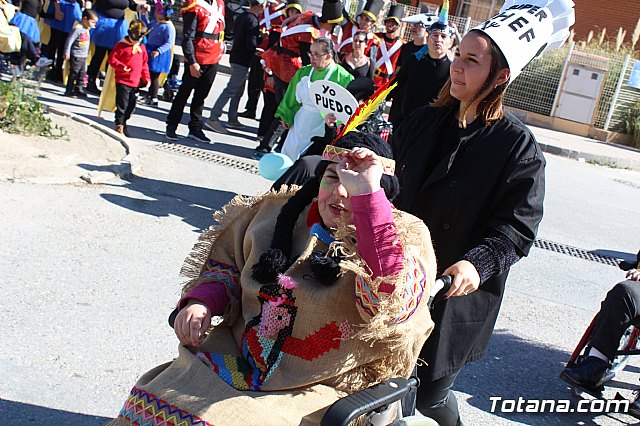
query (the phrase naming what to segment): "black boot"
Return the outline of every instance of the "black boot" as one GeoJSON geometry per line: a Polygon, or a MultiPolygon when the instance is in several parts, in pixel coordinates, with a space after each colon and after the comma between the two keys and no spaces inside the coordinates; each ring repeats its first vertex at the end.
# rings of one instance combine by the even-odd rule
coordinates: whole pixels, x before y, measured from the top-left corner
{"type": "Polygon", "coordinates": [[[100,91],[96,84],[95,78],[88,77],[88,82],[86,87],[86,91],[88,92],[99,96],[101,92],[100,91]]]}
{"type": "Polygon", "coordinates": [[[608,362],[596,357],[589,356],[578,364],[570,368],[565,368],[561,374],[560,378],[571,385],[593,390],[602,386],[602,381],[606,372],[610,365],[608,362]]]}

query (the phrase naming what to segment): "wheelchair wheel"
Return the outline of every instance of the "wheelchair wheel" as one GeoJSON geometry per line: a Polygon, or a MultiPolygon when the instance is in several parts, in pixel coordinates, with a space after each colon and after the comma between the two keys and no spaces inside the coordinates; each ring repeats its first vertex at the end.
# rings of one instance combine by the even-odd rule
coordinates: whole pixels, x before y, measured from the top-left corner
{"type": "MultiPolygon", "coordinates": [[[[637,349],[640,333],[634,326],[630,326],[625,332],[621,338],[618,350],[628,350],[637,349]]],[[[630,355],[619,355],[614,358],[611,366],[605,374],[603,381],[606,382],[612,380],[616,374],[624,369],[630,359],[630,355]]]]}

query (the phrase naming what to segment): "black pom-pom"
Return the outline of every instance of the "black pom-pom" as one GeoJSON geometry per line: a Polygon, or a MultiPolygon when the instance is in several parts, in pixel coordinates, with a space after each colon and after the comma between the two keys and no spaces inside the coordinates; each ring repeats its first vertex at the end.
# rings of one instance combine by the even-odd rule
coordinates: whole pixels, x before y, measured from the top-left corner
{"type": "Polygon", "coordinates": [[[335,257],[327,256],[323,253],[318,251],[313,251],[309,258],[310,266],[315,277],[322,285],[330,286],[336,282],[340,273],[339,263],[340,259],[335,257]]]}
{"type": "Polygon", "coordinates": [[[285,272],[289,264],[289,259],[284,255],[280,249],[270,248],[267,252],[262,254],[258,263],[252,266],[252,277],[254,279],[262,284],[266,284],[275,282],[279,273],[285,272]]]}

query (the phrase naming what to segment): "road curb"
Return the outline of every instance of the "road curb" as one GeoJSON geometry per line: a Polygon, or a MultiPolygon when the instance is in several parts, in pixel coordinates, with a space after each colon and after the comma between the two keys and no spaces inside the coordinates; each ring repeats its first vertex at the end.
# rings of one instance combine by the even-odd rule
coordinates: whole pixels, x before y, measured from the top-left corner
{"type": "Polygon", "coordinates": [[[597,164],[603,166],[640,171],[640,161],[631,159],[594,154],[573,150],[539,142],[538,143],[543,152],[558,156],[585,162],[597,164]]]}
{"type": "MultiPolygon", "coordinates": [[[[82,124],[90,126],[120,143],[125,150],[126,154],[118,163],[113,163],[108,166],[113,175],[123,178],[127,178],[133,175],[141,169],[140,155],[132,152],[131,146],[126,137],[103,125],[74,113],[62,110],[54,106],[47,105],[47,110],[52,113],[67,117],[82,124]]],[[[111,179],[103,172],[89,172],[80,178],[91,184],[99,183],[111,179]]]]}

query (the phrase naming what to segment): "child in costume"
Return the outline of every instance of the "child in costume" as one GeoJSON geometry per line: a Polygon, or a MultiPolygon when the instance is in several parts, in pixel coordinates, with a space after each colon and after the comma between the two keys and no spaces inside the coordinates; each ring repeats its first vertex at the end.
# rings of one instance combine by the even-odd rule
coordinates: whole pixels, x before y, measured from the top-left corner
{"type": "Polygon", "coordinates": [[[115,73],[116,91],[115,130],[129,137],[126,122],[131,116],[135,108],[137,91],[140,86],[146,86],[150,80],[147,51],[141,40],[147,32],[146,26],[141,20],[135,19],[130,24],[127,36],[115,45],[109,56],[109,66],[113,68],[115,73]]]}
{"type": "Polygon", "coordinates": [[[328,407],[340,397],[393,377],[411,375],[420,348],[432,329],[427,300],[434,280],[435,258],[428,229],[419,220],[393,208],[391,201],[399,190],[397,179],[382,168],[392,150],[376,135],[350,132],[337,140],[316,170],[316,176],[303,186],[248,198],[239,195],[214,216],[218,224],[204,232],[182,270],[189,279],[178,304],[174,327],[180,343],[178,359],[147,372],[134,387],[113,426],[168,423],[231,425],[286,425],[317,424],[328,407]],[[211,316],[223,315],[223,322],[210,330],[211,316]],[[346,148],[344,153],[336,152],[335,147],[346,148]]]}
{"type": "Polygon", "coordinates": [[[149,55],[149,60],[148,64],[151,78],[151,81],[146,101],[147,105],[158,105],[159,74],[167,74],[171,71],[173,53],[172,51],[176,36],[176,31],[174,26],[170,19],[173,14],[173,10],[170,4],[163,5],[162,1],[157,0],[155,4],[155,22],[149,22],[144,14],[143,19],[150,31],[147,37],[146,48],[149,55]]]}
{"type": "Polygon", "coordinates": [[[20,12],[17,12],[9,24],[19,27],[20,31],[28,36],[35,45],[40,45],[40,31],[38,25],[37,18],[42,9],[43,5],[41,0],[19,0],[12,3],[19,8],[20,12]]]}
{"type": "Polygon", "coordinates": [[[86,61],[88,56],[90,44],[90,29],[94,28],[98,19],[98,14],[89,9],[83,11],[82,16],[82,21],[76,24],[66,40],[64,52],[64,57],[69,63],[70,72],[67,81],[65,96],[72,96],[87,97],[84,88],[84,79],[86,71],[86,61]]]}
{"type": "Polygon", "coordinates": [[[64,59],[64,49],[66,41],[76,21],[80,22],[82,19],[82,11],[78,3],[72,0],[53,0],[49,5],[45,15],[45,23],[50,26],[51,32],[50,39],[47,48],[46,56],[55,61],[53,68],[47,77],[54,82],[62,82],[62,67],[64,59]]]}

